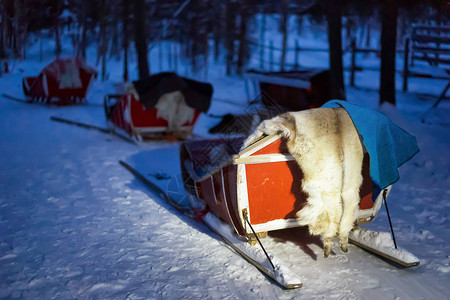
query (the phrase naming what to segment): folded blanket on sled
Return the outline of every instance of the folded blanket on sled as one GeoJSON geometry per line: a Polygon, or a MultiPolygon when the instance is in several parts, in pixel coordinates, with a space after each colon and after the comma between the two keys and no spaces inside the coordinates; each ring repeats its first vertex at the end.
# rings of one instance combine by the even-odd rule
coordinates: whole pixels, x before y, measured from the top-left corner
{"type": "Polygon", "coordinates": [[[399,178],[398,168],[420,151],[415,137],[410,134],[392,122],[387,116],[380,112],[361,106],[344,101],[338,100],[331,100],[321,107],[341,107],[345,109],[351,118],[361,137],[364,145],[370,157],[370,175],[374,185],[374,189],[379,191],[396,182],[399,178]]]}

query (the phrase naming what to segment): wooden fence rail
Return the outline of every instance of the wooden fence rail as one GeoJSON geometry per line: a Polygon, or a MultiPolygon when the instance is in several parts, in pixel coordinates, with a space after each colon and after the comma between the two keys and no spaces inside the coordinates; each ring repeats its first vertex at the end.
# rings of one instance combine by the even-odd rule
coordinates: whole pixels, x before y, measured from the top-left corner
{"type": "MultiPolygon", "coordinates": [[[[359,71],[368,70],[379,71],[379,68],[357,66],[357,53],[375,53],[380,55],[381,49],[373,48],[357,48],[355,40],[352,40],[350,49],[343,49],[343,53],[350,53],[351,59],[350,67],[344,67],[344,70],[350,70],[350,85],[353,86],[355,85],[355,73],[359,71]]],[[[269,41],[269,45],[262,44],[252,41],[248,41],[248,43],[260,49],[258,61],[262,70],[267,63],[269,66],[269,70],[272,71],[274,70],[274,51],[282,52],[282,48],[276,47],[273,46],[273,41],[269,41]],[[267,49],[269,60],[267,61],[263,56],[267,49]]],[[[294,47],[289,47],[285,50],[288,52],[294,52],[294,63],[285,63],[285,66],[291,67],[296,70],[299,66],[299,57],[300,53],[307,52],[329,52],[328,48],[300,47],[297,39],[294,47]]],[[[397,53],[403,54],[406,51],[403,49],[397,49],[397,53]]]]}

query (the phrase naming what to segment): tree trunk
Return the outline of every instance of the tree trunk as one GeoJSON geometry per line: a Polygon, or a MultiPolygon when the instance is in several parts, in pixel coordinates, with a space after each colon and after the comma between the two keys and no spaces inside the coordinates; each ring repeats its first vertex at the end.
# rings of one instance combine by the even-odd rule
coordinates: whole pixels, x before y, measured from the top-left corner
{"type": "Polygon", "coordinates": [[[85,1],[87,0],[82,0],[81,23],[81,34],[80,41],[78,47],[77,55],[86,60],[86,56],[87,36],[87,22],[86,9],[86,5],[85,1]]]}
{"type": "Polygon", "coordinates": [[[265,41],[266,21],[266,16],[264,8],[262,8],[261,15],[262,15],[262,19],[260,23],[261,25],[260,35],[259,42],[259,47],[260,55],[259,53],[260,65],[260,69],[263,70],[264,68],[264,63],[265,45],[265,41]]]}
{"type": "Polygon", "coordinates": [[[61,41],[60,37],[59,18],[58,16],[55,16],[54,26],[55,38],[55,56],[59,58],[60,55],[62,51],[61,41]]]}
{"type": "MultiPolygon", "coordinates": [[[[0,59],[1,59],[5,58],[6,54],[5,47],[5,35],[7,30],[6,23],[6,15],[5,0],[0,0],[0,10],[1,8],[0,14],[2,22],[1,21],[0,28],[0,59]]],[[[0,66],[0,70],[2,67],[3,66],[0,66]]]]}
{"type": "Polygon", "coordinates": [[[381,12],[382,29],[381,30],[381,59],[380,82],[379,101],[380,105],[385,101],[395,105],[396,101],[395,96],[395,67],[396,45],[397,24],[398,6],[396,0],[383,0],[381,12]]]}
{"type": "Polygon", "coordinates": [[[26,52],[27,48],[26,45],[28,38],[28,33],[27,28],[28,26],[26,24],[23,26],[22,39],[23,50],[22,55],[23,59],[26,59],[26,52]]]}
{"type": "Polygon", "coordinates": [[[247,25],[248,17],[245,6],[241,9],[240,27],[239,38],[239,47],[238,51],[237,68],[237,72],[238,74],[242,74],[244,65],[246,60],[247,42],[246,38],[247,36],[247,25]]]}
{"type": "Polygon", "coordinates": [[[105,81],[107,78],[106,71],[107,73],[106,66],[107,66],[106,53],[102,54],[102,81],[105,81]]]}
{"type": "Polygon", "coordinates": [[[197,57],[199,50],[199,43],[198,28],[199,30],[198,21],[198,15],[199,17],[198,8],[198,3],[196,0],[192,0],[191,2],[192,10],[194,14],[194,16],[191,20],[191,31],[190,35],[191,37],[191,41],[190,41],[192,46],[190,55],[192,71],[195,73],[198,71],[198,66],[197,57]]]}
{"type": "Polygon", "coordinates": [[[330,96],[335,99],[345,99],[345,90],[343,74],[342,49],[341,24],[341,0],[327,0],[326,5],[326,13],[328,25],[329,58],[330,72],[330,96]]]}
{"type": "Polygon", "coordinates": [[[117,22],[110,26],[112,26],[111,41],[111,46],[109,52],[111,57],[112,55],[116,60],[120,60],[120,50],[121,48],[119,42],[119,32],[117,26],[117,22]]]}
{"type": "Polygon", "coordinates": [[[80,46],[79,53],[81,57],[85,60],[86,60],[87,54],[86,56],[87,38],[87,25],[85,21],[82,27],[80,46]]]}
{"type": "Polygon", "coordinates": [[[347,17],[347,21],[345,25],[345,34],[344,49],[348,50],[351,46],[351,44],[354,38],[353,33],[354,27],[354,23],[351,17],[347,17]]]}
{"type": "Polygon", "coordinates": [[[367,30],[366,41],[366,47],[369,48],[370,48],[371,42],[371,20],[370,18],[368,22],[367,23],[367,27],[366,25],[367,30]]]}
{"type": "Polygon", "coordinates": [[[115,21],[116,19],[120,19],[121,16],[120,5],[119,5],[113,9],[113,16],[115,19],[113,23],[108,26],[111,26],[111,40],[109,52],[110,57],[113,56],[118,62],[120,59],[120,52],[122,47],[120,45],[120,35],[118,27],[119,23],[115,21]]]}
{"type": "Polygon", "coordinates": [[[21,23],[20,16],[22,12],[23,8],[24,10],[23,3],[20,1],[15,1],[14,4],[14,9],[13,40],[13,46],[14,54],[16,58],[21,58],[22,49],[21,36],[21,23]]]}
{"type": "Polygon", "coordinates": [[[280,6],[281,4],[281,11],[282,11],[281,15],[280,30],[282,34],[283,38],[282,39],[282,48],[280,66],[280,71],[284,71],[287,47],[287,30],[288,14],[287,7],[288,9],[289,0],[282,0],[280,6]]]}
{"type": "Polygon", "coordinates": [[[298,36],[300,36],[302,32],[303,21],[303,17],[302,15],[298,15],[296,19],[297,21],[297,32],[298,36]]]}
{"type": "Polygon", "coordinates": [[[231,74],[232,67],[234,55],[234,50],[235,28],[235,12],[236,4],[232,2],[228,2],[226,9],[226,31],[225,29],[226,48],[227,52],[226,57],[226,74],[229,75],[231,74]]]}
{"type": "Polygon", "coordinates": [[[101,73],[101,79],[103,82],[106,78],[106,59],[108,47],[107,39],[106,24],[107,12],[105,8],[107,7],[107,2],[106,0],[102,0],[101,2],[100,21],[99,19],[100,24],[99,25],[100,27],[98,40],[97,61],[97,65],[100,59],[101,61],[101,66],[102,64],[101,73]]]}
{"type": "Polygon", "coordinates": [[[214,46],[214,58],[216,62],[219,59],[220,53],[220,47],[222,40],[222,35],[221,31],[223,24],[222,26],[221,11],[221,2],[219,1],[215,3],[218,7],[219,8],[214,9],[214,13],[215,17],[212,21],[213,32],[214,46]]]}
{"type": "Polygon", "coordinates": [[[134,0],[134,23],[135,43],[135,47],[138,59],[138,65],[139,79],[142,79],[148,76],[150,72],[149,70],[148,57],[148,51],[146,39],[145,22],[145,0],[134,0]]]}
{"type": "Polygon", "coordinates": [[[129,78],[128,71],[128,49],[129,45],[128,38],[128,0],[123,0],[122,3],[123,7],[122,8],[122,12],[123,32],[123,47],[124,53],[123,72],[123,79],[126,83],[127,82],[129,78]]]}

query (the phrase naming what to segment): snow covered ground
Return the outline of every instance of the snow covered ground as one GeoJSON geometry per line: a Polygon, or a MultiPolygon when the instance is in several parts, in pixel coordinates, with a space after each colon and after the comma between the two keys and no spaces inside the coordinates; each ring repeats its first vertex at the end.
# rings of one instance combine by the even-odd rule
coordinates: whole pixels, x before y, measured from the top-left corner
{"type": "MultiPolygon", "coordinates": [[[[370,89],[347,89],[348,100],[379,109],[416,137],[422,151],[400,169],[401,180],[395,184],[388,200],[398,243],[421,259],[420,266],[410,269],[400,269],[352,245],[346,255],[336,247],[328,259],[323,258],[320,240],[306,236],[303,228],[274,232],[266,242],[268,249],[301,276],[304,286],[297,290],[283,290],[235,253],[203,225],[183,216],[150,191],[117,163],[140,152],[175,146],[168,143],[152,142],[139,147],[114,136],[50,121],[51,114],[104,126],[105,119],[101,102],[104,94],[114,92],[114,83],[121,80],[121,63],[112,60],[109,64],[110,80],[103,82],[97,80],[88,94],[90,106],[66,107],[50,107],[18,103],[0,98],[0,299],[298,299],[448,299],[447,286],[450,280],[450,106],[447,100],[428,115],[425,124],[419,119],[432,103],[411,94],[398,93],[398,108],[388,105],[378,106],[378,94],[370,89]]],[[[246,100],[244,83],[239,77],[224,77],[223,65],[211,66],[207,80],[214,84],[214,97],[242,104],[238,106],[215,100],[210,110],[211,115],[242,111],[246,100]]],[[[13,72],[0,78],[0,92],[21,96],[21,77],[36,74],[52,59],[50,46],[41,63],[35,48],[30,48],[27,61],[13,63],[13,72]]],[[[443,82],[415,81],[413,88],[434,93],[442,88],[443,82]]],[[[376,219],[366,227],[376,230],[389,231],[387,218],[383,208],[376,219]]],[[[195,131],[201,135],[217,120],[203,116],[195,131]]],[[[360,80],[370,86],[373,74],[361,74],[360,80]]],[[[178,163],[177,157],[166,157],[168,167],[178,163]]],[[[96,57],[92,48],[89,57],[96,57]]]]}

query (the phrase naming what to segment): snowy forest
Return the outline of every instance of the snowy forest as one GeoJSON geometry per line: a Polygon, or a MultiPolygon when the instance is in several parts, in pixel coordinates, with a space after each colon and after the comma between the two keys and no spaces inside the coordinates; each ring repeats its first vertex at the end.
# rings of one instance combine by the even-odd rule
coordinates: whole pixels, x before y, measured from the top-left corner
{"type": "MultiPolygon", "coordinates": [[[[443,0],[57,0],[0,0],[0,299],[386,299],[447,299],[450,279],[450,51],[450,3],[443,0]],[[312,196],[304,190],[308,175],[318,170],[330,181],[356,173],[330,159],[334,154],[343,165],[349,144],[358,148],[353,160],[360,164],[362,180],[350,192],[359,192],[346,234],[318,235],[298,217],[312,196]],[[286,140],[305,127],[304,134],[326,141],[310,153],[325,153],[313,169],[302,168],[286,140]],[[342,112],[327,131],[325,114],[298,126],[290,120],[325,110],[342,112]],[[283,112],[284,130],[269,133],[272,118],[283,112]],[[392,171],[392,181],[382,186],[376,179],[392,171]],[[349,112],[361,108],[357,117],[349,112]],[[368,147],[375,139],[376,151],[368,147]],[[389,166],[381,164],[388,156],[389,166]],[[337,139],[339,146],[328,146],[337,139]],[[338,167],[338,176],[330,176],[338,167]]],[[[344,222],[344,182],[334,198],[325,192],[328,183],[320,180],[321,198],[338,200],[335,221],[344,222]]],[[[334,211],[324,204],[320,213],[334,211]]]]}
{"type": "Polygon", "coordinates": [[[298,52],[309,51],[330,51],[331,87],[335,98],[345,98],[342,57],[345,52],[375,53],[381,57],[381,73],[380,98],[395,103],[394,80],[396,50],[402,53],[406,36],[411,35],[411,24],[448,25],[449,7],[447,2],[442,0],[426,1],[345,1],[341,0],[271,1],[202,1],[196,0],[174,1],[121,1],[117,0],[85,1],[52,0],[46,1],[14,0],[1,0],[0,59],[26,59],[28,45],[40,42],[43,37],[54,39],[54,53],[57,58],[61,52],[61,36],[70,36],[74,54],[85,59],[88,45],[97,44],[96,65],[100,65],[102,80],[107,76],[107,61],[112,58],[118,59],[123,57],[123,81],[129,80],[129,49],[132,45],[136,52],[140,79],[157,70],[156,63],[148,60],[148,52],[156,47],[161,47],[161,41],[174,42],[160,51],[160,60],[167,59],[170,68],[174,69],[177,58],[183,59],[183,63],[189,63],[194,74],[207,67],[209,54],[213,54],[215,60],[223,58],[226,64],[226,74],[242,74],[251,60],[257,60],[264,69],[268,63],[272,69],[283,70],[296,68],[298,52]],[[326,26],[329,49],[304,46],[296,40],[288,46],[288,40],[292,40],[293,30],[297,36],[311,29],[307,26],[326,26]],[[272,24],[274,20],[282,38],[274,43],[266,33],[268,23],[272,24]],[[294,18],[295,28],[288,29],[289,16],[294,18]],[[275,50],[276,61],[272,55],[275,50]]]}

